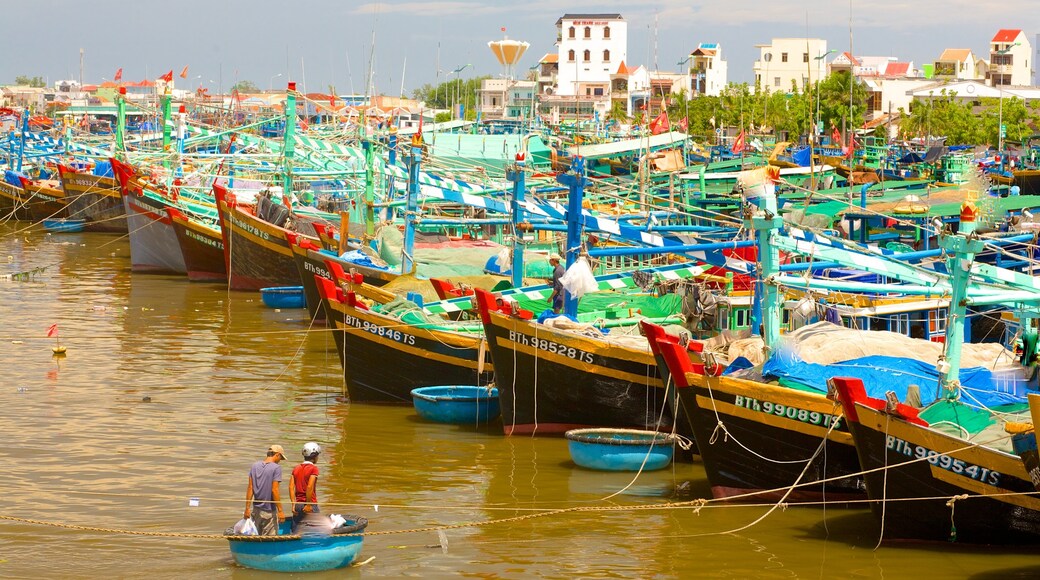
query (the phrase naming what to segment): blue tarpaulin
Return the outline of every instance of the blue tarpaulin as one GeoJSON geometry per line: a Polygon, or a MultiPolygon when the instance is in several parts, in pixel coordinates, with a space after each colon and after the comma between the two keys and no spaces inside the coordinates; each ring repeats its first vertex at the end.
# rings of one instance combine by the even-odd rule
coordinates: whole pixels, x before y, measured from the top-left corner
{"type": "Polygon", "coordinates": [[[21,183],[18,177],[27,177],[23,174],[20,174],[14,171],[10,170],[6,170],[4,174],[4,181],[9,184],[21,188],[21,183]]]}
{"type": "Polygon", "coordinates": [[[811,147],[806,147],[793,152],[793,161],[801,167],[809,167],[811,164],[811,147]]]}
{"type": "Polygon", "coordinates": [[[370,257],[360,250],[354,250],[343,253],[340,257],[343,260],[357,265],[382,270],[389,270],[388,266],[376,264],[370,257]]]}
{"type": "Polygon", "coordinates": [[[111,162],[102,160],[97,161],[93,171],[93,175],[97,176],[110,177],[114,177],[114,175],[112,167],[111,162]]]}
{"type": "MultiPolygon", "coordinates": [[[[862,380],[869,396],[883,399],[887,391],[894,391],[901,401],[906,400],[908,386],[914,384],[919,387],[922,404],[927,405],[936,399],[939,376],[935,365],[908,358],[876,355],[863,357],[826,365],[806,362],[789,349],[781,349],[764,364],[762,374],[767,379],[784,379],[796,382],[823,393],[827,393],[827,380],[836,376],[858,378],[862,380]]],[[[998,375],[984,367],[961,368],[960,379],[963,391],[962,400],[971,404],[979,404],[991,407],[1004,404],[1025,402],[1025,380],[1014,382],[1011,378],[998,375]]]]}

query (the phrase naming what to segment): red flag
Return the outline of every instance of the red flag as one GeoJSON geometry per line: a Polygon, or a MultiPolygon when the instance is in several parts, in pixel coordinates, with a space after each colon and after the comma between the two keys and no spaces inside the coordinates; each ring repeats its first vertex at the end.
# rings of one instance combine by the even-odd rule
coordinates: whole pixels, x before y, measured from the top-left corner
{"type": "Polygon", "coordinates": [[[851,158],[853,154],[855,148],[857,144],[855,138],[855,134],[850,134],[849,139],[849,143],[847,147],[843,145],[842,150],[844,155],[851,158]]]}
{"type": "Polygon", "coordinates": [[[833,144],[838,144],[843,142],[841,135],[836,126],[832,128],[831,140],[833,144]]]}
{"type": "Polygon", "coordinates": [[[501,32],[506,32],[506,27],[501,27],[501,32]]]}
{"type": "Polygon", "coordinates": [[[687,117],[685,117],[677,123],[677,127],[682,131],[687,131],[688,127],[688,121],[687,117]]]}
{"type": "Polygon", "coordinates": [[[56,337],[58,334],[58,326],[57,324],[53,324],[49,327],[48,327],[46,336],[49,338],[52,337],[56,337]]]}
{"type": "Polygon", "coordinates": [[[159,77],[159,80],[162,80],[168,83],[173,81],[172,80],[173,76],[173,73],[172,68],[169,72],[159,77]]]}
{"type": "Polygon", "coordinates": [[[122,78],[123,70],[124,69],[120,68],[115,72],[113,79],[115,81],[120,81],[122,78]]]}
{"type": "Polygon", "coordinates": [[[188,65],[186,65],[182,70],[179,75],[181,78],[186,79],[187,77],[188,69],[188,65]]]}
{"type": "Polygon", "coordinates": [[[731,150],[734,154],[743,152],[746,148],[745,139],[746,137],[744,129],[738,135],[735,140],[731,150]]]}
{"type": "Polygon", "coordinates": [[[650,122],[650,127],[651,133],[655,135],[662,133],[669,130],[670,126],[666,111],[662,111],[657,118],[650,122]]]}

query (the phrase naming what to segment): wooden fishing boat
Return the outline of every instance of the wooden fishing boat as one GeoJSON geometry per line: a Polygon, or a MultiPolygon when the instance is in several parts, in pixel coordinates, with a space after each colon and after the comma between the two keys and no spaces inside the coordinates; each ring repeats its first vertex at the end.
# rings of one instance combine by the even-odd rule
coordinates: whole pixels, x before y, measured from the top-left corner
{"type": "MultiPolygon", "coordinates": [[[[472,332],[464,332],[465,327],[447,324],[407,323],[400,319],[374,310],[361,302],[350,284],[345,291],[330,280],[316,277],[326,313],[335,331],[334,335],[343,370],[345,383],[352,402],[411,403],[411,390],[420,387],[447,384],[485,385],[491,381],[494,371],[479,324],[468,324],[472,332]]],[[[388,292],[382,298],[388,303],[396,297],[388,292]]],[[[380,290],[369,287],[366,292],[371,296],[380,290]]]]}
{"type": "Polygon", "coordinates": [[[18,173],[7,170],[2,181],[0,179],[0,219],[12,219],[22,221],[31,221],[31,215],[27,204],[28,200],[20,182],[20,177],[18,173]]]}
{"type": "Polygon", "coordinates": [[[705,367],[714,374],[720,370],[715,362],[707,363],[686,347],[661,336],[664,332],[644,326],[648,338],[657,340],[657,345],[668,366],[678,394],[679,412],[690,424],[715,498],[755,501],[785,497],[785,501],[857,500],[865,498],[865,487],[859,473],[859,463],[846,422],[841,418],[840,406],[819,393],[796,390],[743,379],[705,374],[705,367]],[[788,487],[800,485],[788,494],[788,487]]]}
{"type": "Polygon", "coordinates": [[[553,328],[532,320],[532,313],[519,309],[503,311],[494,295],[485,291],[477,291],[476,296],[490,351],[496,366],[496,386],[500,390],[504,434],[561,434],[572,429],[595,427],[611,427],[671,431],[673,419],[665,390],[652,355],[648,349],[638,350],[596,338],[553,328]]]}
{"type": "MultiPolygon", "coordinates": [[[[335,251],[321,248],[313,239],[289,233],[288,237],[294,261],[302,283],[310,317],[315,320],[327,320],[315,276],[331,280],[338,280],[330,266],[338,267],[340,272],[352,271],[361,275],[365,284],[381,286],[398,277],[397,273],[385,269],[369,267],[342,259],[335,251]]],[[[338,278],[345,279],[345,273],[338,278]]]]}
{"type": "Polygon", "coordinates": [[[227,273],[224,256],[224,244],[220,229],[217,225],[198,219],[175,207],[168,207],[167,211],[183,257],[189,281],[206,282],[221,282],[227,280],[227,273]]]}
{"type": "Polygon", "coordinates": [[[224,244],[225,261],[230,289],[256,291],[263,287],[299,285],[301,279],[294,261],[286,229],[258,218],[249,207],[237,203],[235,196],[222,185],[213,184],[224,244]]]}
{"type": "Polygon", "coordinates": [[[1021,459],[1033,485],[1040,491],[1040,454],[1038,450],[1035,426],[1040,423],[1040,394],[1030,393],[1028,397],[1031,423],[1017,425],[1013,428],[1008,430],[1012,435],[1012,442],[1014,451],[1021,459]]]}
{"type": "MultiPolygon", "coordinates": [[[[128,228],[125,216],[125,207],[120,193],[118,179],[113,175],[90,173],[78,170],[68,165],[58,163],[58,170],[63,191],[70,201],[68,209],[70,215],[87,220],[85,231],[98,232],[127,233],[128,228]]],[[[103,163],[110,167],[107,161],[103,163]]]]}
{"type": "Polygon", "coordinates": [[[120,182],[120,188],[127,217],[131,254],[131,270],[136,272],[185,274],[187,270],[182,252],[168,211],[168,204],[155,197],[146,194],[146,184],[136,176],[133,167],[113,159],[112,163],[120,182]]]}
{"type": "Polygon", "coordinates": [[[60,182],[53,180],[31,180],[22,176],[20,180],[26,196],[31,220],[38,223],[46,219],[59,219],[69,217],[68,208],[69,201],[61,187],[60,182]]]}
{"type": "MultiPolygon", "coordinates": [[[[867,396],[862,380],[835,377],[832,381],[842,405],[863,468],[872,511],[884,524],[884,538],[995,544],[1037,543],[1040,539],[1040,499],[1026,493],[1036,490],[1020,458],[1008,451],[996,448],[998,441],[985,434],[982,441],[976,438],[982,431],[969,426],[970,419],[984,413],[959,401],[942,400],[922,410],[897,402],[867,396]],[[953,423],[963,430],[957,437],[934,427],[940,424],[953,423]]],[[[1023,405],[1018,406],[1019,413],[1027,412],[1023,405]]],[[[1005,433],[1005,444],[1011,437],[1005,433]]]]}
{"type": "Polygon", "coordinates": [[[267,536],[225,534],[233,558],[239,565],[254,569],[278,572],[310,572],[331,570],[345,567],[354,563],[361,551],[363,542],[363,532],[367,526],[367,519],[355,516],[346,516],[346,523],[325,535],[308,535],[292,534],[290,529],[291,523],[287,522],[280,526],[279,535],[267,536]]]}

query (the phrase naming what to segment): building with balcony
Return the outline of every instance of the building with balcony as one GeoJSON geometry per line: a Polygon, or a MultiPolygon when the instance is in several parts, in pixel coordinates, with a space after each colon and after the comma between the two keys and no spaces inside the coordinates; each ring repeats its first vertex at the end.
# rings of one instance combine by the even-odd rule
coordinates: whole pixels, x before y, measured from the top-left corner
{"type": "Polygon", "coordinates": [[[758,89],[768,92],[789,92],[793,90],[804,91],[807,85],[827,76],[827,66],[824,58],[816,58],[827,54],[827,43],[825,39],[811,38],[773,38],[770,44],[755,45],[760,51],[760,57],[754,64],[755,83],[758,89]]]}
{"type": "Polygon", "coordinates": [[[691,96],[719,96],[727,83],[727,62],[723,59],[721,46],[717,43],[700,43],[696,49],[689,54],[689,83],[687,87],[687,94],[691,96]]]}
{"type": "Polygon", "coordinates": [[[945,49],[938,59],[933,64],[933,78],[944,80],[967,80],[979,78],[978,60],[970,49],[945,49]]]}
{"type": "Polygon", "coordinates": [[[566,14],[557,21],[558,67],[555,95],[563,97],[578,96],[609,101],[611,75],[617,70],[618,64],[627,60],[627,24],[620,14],[566,14]]]}
{"type": "Polygon", "coordinates": [[[536,91],[538,95],[555,93],[559,68],[559,63],[558,54],[554,53],[546,53],[538,63],[536,68],[535,79],[537,84],[536,91]]]}
{"type": "Polygon", "coordinates": [[[485,120],[519,120],[530,117],[533,107],[538,83],[536,81],[495,78],[489,78],[482,81],[478,97],[478,111],[485,120]]]}
{"type": "Polygon", "coordinates": [[[987,77],[991,86],[1026,86],[1031,84],[1032,72],[1030,65],[1030,59],[1032,55],[1032,47],[1026,36],[1020,29],[1001,29],[993,38],[990,43],[990,56],[987,77]]]}

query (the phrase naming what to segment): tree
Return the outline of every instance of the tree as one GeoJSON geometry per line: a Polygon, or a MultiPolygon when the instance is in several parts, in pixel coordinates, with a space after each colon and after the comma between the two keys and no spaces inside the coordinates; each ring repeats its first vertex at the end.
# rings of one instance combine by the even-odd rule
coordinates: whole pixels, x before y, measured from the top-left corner
{"type": "Polygon", "coordinates": [[[832,74],[826,79],[820,83],[819,92],[821,118],[825,127],[831,126],[853,128],[862,126],[866,109],[867,92],[864,84],[857,79],[853,80],[850,72],[841,71],[832,74]]]}
{"type": "Polygon", "coordinates": [[[425,84],[421,87],[413,91],[413,99],[425,102],[428,108],[439,108],[446,109],[451,108],[453,104],[464,104],[467,118],[475,118],[475,111],[478,100],[478,92],[482,82],[491,76],[482,76],[464,80],[456,78],[448,80],[437,85],[425,84]]]}
{"type": "Polygon", "coordinates": [[[607,116],[607,119],[621,123],[627,122],[629,118],[626,109],[625,102],[621,100],[616,100],[611,103],[611,108],[607,116]]]}
{"type": "Polygon", "coordinates": [[[243,80],[237,82],[231,87],[233,91],[236,91],[240,93],[257,93],[262,92],[257,85],[251,81],[247,80],[243,80]]]}
{"type": "Polygon", "coordinates": [[[21,86],[27,86],[35,88],[43,88],[47,86],[43,78],[39,76],[31,77],[23,75],[18,75],[15,80],[15,84],[21,86]]]}

